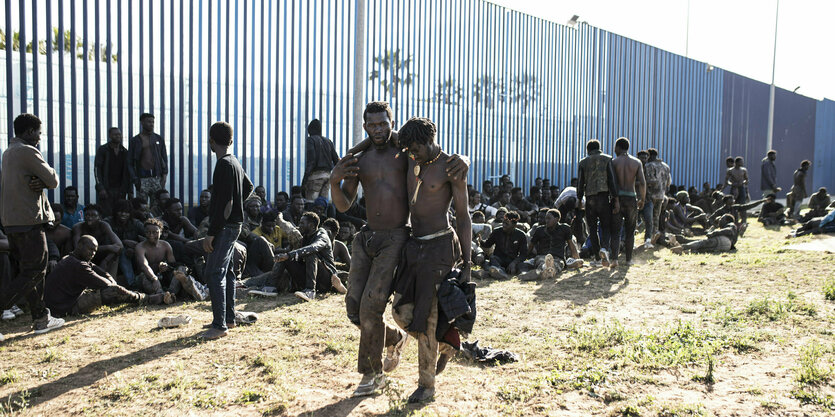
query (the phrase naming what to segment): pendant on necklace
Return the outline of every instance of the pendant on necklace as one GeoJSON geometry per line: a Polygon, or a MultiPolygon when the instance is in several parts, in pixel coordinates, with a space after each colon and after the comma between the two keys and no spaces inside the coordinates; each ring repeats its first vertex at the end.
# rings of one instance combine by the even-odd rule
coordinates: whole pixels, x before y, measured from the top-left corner
{"type": "Polygon", "coordinates": [[[420,165],[415,165],[414,169],[413,170],[414,174],[416,177],[419,176],[421,169],[420,165]]]}

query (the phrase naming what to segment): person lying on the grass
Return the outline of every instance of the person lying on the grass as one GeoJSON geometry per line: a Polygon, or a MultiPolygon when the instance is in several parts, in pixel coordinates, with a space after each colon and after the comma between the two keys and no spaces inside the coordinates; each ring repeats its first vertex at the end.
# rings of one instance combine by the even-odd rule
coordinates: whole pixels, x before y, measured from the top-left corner
{"type": "Polygon", "coordinates": [[[118,305],[124,303],[143,305],[169,304],[175,300],[172,294],[168,292],[149,295],[129,290],[117,284],[113,277],[98,266],[91,262],[98,249],[98,243],[94,237],[85,234],[79,238],[75,250],[61,260],[50,274],[45,278],[45,287],[44,301],[53,314],[58,316],[88,314],[103,305],[118,305]]]}
{"type": "Polygon", "coordinates": [[[187,269],[177,267],[171,244],[161,239],[163,225],[159,219],[149,218],[144,222],[146,239],[136,246],[135,253],[139,273],[135,278],[143,291],[149,294],[157,294],[162,293],[164,288],[172,294],[177,295],[182,290],[196,300],[208,300],[208,288],[187,274],[187,269]]]}
{"type": "Polygon", "coordinates": [[[797,229],[791,232],[787,237],[787,238],[804,236],[810,234],[835,233],[835,204],[830,204],[830,210],[826,216],[814,218],[804,223],[797,229]]]}
{"type": "Polygon", "coordinates": [[[726,252],[734,249],[736,243],[738,238],[738,229],[735,223],[733,215],[726,214],[719,219],[718,227],[709,231],[706,239],[698,240],[689,240],[680,236],[670,239],[671,249],[674,253],[680,254],[686,251],[691,251],[703,253],[710,252],[726,252]],[[682,245],[678,245],[674,243],[685,243],[682,245]],[[677,242],[672,242],[674,238],[677,242]]]}

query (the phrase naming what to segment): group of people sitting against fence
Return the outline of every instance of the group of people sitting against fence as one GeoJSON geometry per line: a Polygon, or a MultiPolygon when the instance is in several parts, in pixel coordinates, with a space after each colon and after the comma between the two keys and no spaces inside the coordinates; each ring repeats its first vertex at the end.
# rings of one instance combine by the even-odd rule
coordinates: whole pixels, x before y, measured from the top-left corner
{"type": "MultiPolygon", "coordinates": [[[[805,197],[805,174],[811,164],[805,160],[795,174],[787,208],[776,202],[776,172],[772,168],[777,153],[771,150],[763,161],[763,199],[750,201],[747,171],[741,158],[728,158],[726,180],[715,186],[705,182],[701,189],[672,185],[672,170],[655,148],[639,151],[631,157],[628,138],[617,139],[614,157],[603,153],[599,140],[588,141],[588,156],[579,163],[578,175],[563,189],[546,178],[537,178],[526,196],[508,175],[502,175],[496,185],[488,179],[478,188],[468,185],[469,213],[450,213],[451,218],[464,215],[471,219],[473,272],[475,278],[535,280],[556,278],[561,271],[586,266],[615,268],[634,264],[633,251],[664,246],[677,253],[731,251],[745,232],[749,211],[762,204],[757,220],[768,226],[801,223],[791,236],[835,232],[835,209],[824,187],[811,196],[806,213],[800,214],[799,204],[805,197]],[[643,244],[635,245],[633,237],[643,229],[643,244]]],[[[187,207],[165,187],[168,171],[165,143],[154,131],[154,115],[143,114],[140,120],[142,130],[124,148],[120,129],[110,128],[108,142],[98,149],[95,160],[96,202],[81,206],[77,187],[64,186],[59,203],[49,203],[55,220],[46,224],[47,271],[43,285],[43,308],[57,316],[90,313],[102,305],[123,303],[169,304],[179,300],[205,300],[210,296],[202,274],[206,255],[202,243],[208,228],[212,186],[200,192],[198,205],[187,207]]],[[[240,286],[253,295],[274,296],[289,290],[305,301],[314,300],[317,293],[345,293],[354,235],[367,223],[363,199],[354,202],[347,212],[338,212],[329,198],[329,172],[339,160],[331,141],[321,136],[321,123],[316,119],[308,126],[309,139],[303,184],[277,193],[271,201],[261,185],[244,202],[245,220],[234,252],[234,267],[240,286]]],[[[26,252],[9,253],[9,238],[0,231],[0,267],[5,278],[27,268],[26,252]]],[[[24,118],[15,122],[16,132],[39,127],[39,121],[24,118]]],[[[2,313],[5,320],[22,313],[16,305],[2,313]]],[[[20,225],[6,226],[19,237],[20,225]]],[[[47,183],[29,185],[35,189],[49,188],[47,183]]],[[[13,210],[14,203],[7,202],[4,210],[13,210]]]]}

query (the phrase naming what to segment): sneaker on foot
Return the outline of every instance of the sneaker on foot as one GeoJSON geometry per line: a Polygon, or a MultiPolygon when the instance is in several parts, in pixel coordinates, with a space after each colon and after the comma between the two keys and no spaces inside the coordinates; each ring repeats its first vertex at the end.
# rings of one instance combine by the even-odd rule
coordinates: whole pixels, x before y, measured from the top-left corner
{"type": "Polygon", "coordinates": [[[501,268],[497,266],[491,266],[489,269],[489,273],[492,278],[496,279],[505,280],[509,279],[509,275],[501,268]]]}
{"type": "Polygon", "coordinates": [[[343,284],[338,275],[334,274],[331,277],[331,283],[333,288],[340,294],[345,294],[347,293],[347,289],[343,284]]]}
{"type": "Polygon", "coordinates": [[[660,237],[662,236],[660,232],[655,232],[657,233],[654,233],[650,241],[651,244],[655,244],[660,237]]]}
{"type": "Polygon", "coordinates": [[[554,267],[545,267],[541,273],[540,272],[540,277],[543,279],[555,279],[557,275],[556,268],[554,267]]]}
{"type": "Polygon", "coordinates": [[[378,374],[367,374],[363,376],[359,384],[351,396],[358,397],[379,394],[386,381],[386,376],[382,373],[378,374]]]}
{"type": "Polygon", "coordinates": [[[310,302],[315,300],[316,295],[315,290],[311,289],[306,289],[302,291],[297,291],[293,294],[302,300],[310,302]]]}
{"type": "Polygon", "coordinates": [[[644,247],[650,249],[648,248],[653,248],[654,246],[651,239],[647,238],[644,243],[644,247]]]}
{"type": "Polygon", "coordinates": [[[609,252],[606,248],[601,248],[598,253],[601,260],[601,265],[604,267],[608,267],[610,262],[609,256],[609,252]]]}
{"type": "Polygon", "coordinates": [[[224,337],[228,335],[228,331],[214,328],[210,328],[204,332],[199,336],[201,339],[208,340],[213,340],[218,339],[224,337]]]}
{"type": "Polygon", "coordinates": [[[434,388],[425,388],[419,386],[410,396],[407,403],[418,403],[425,402],[433,398],[434,398],[435,391],[434,388]]]}
{"type": "Polygon", "coordinates": [[[536,269],[532,269],[521,273],[517,275],[517,278],[521,281],[532,281],[536,280],[540,278],[540,271],[536,269]]]}
{"type": "Polygon", "coordinates": [[[176,296],[173,294],[169,292],[165,292],[163,298],[163,303],[167,305],[171,304],[175,302],[176,302],[176,296]]]}
{"type": "Polygon", "coordinates": [[[7,320],[12,320],[16,318],[15,314],[13,313],[11,309],[7,310],[3,310],[2,316],[2,320],[9,321],[7,320]]]}
{"type": "Polygon", "coordinates": [[[671,252],[672,252],[675,254],[679,254],[679,255],[683,253],[683,247],[679,245],[680,246],[674,246],[670,248],[671,252]]]}
{"type": "Polygon", "coordinates": [[[581,259],[576,259],[570,257],[566,259],[566,268],[579,268],[583,266],[585,262],[581,259]]]}
{"type": "Polygon", "coordinates": [[[9,310],[17,317],[19,317],[24,314],[23,310],[18,307],[17,305],[13,305],[9,310]]]}
{"type": "Polygon", "coordinates": [[[2,342],[5,338],[3,334],[1,332],[0,334],[0,342],[2,342]]]}
{"type": "Polygon", "coordinates": [[[181,326],[189,324],[193,319],[188,315],[180,315],[178,316],[168,316],[164,317],[158,321],[158,328],[172,328],[181,326]]]}
{"type": "Polygon", "coordinates": [[[555,269],[555,261],[553,256],[550,253],[545,255],[544,262],[544,267],[546,270],[551,269],[555,269]]]}
{"type": "Polygon", "coordinates": [[[34,321],[33,325],[33,329],[35,334],[42,334],[61,327],[66,323],[64,319],[52,317],[48,311],[46,317],[34,321]]]}
{"type": "Polygon", "coordinates": [[[401,330],[400,332],[401,336],[400,340],[396,344],[387,347],[386,355],[383,362],[383,372],[392,372],[398,366],[402,352],[409,339],[408,333],[401,330]]]}

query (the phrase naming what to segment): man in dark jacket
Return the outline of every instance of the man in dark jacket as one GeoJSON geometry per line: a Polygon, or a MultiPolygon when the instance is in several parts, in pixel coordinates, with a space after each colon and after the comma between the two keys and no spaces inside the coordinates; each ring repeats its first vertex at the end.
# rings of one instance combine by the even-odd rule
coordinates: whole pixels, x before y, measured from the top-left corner
{"type": "Polygon", "coordinates": [[[165,188],[168,171],[168,160],[165,143],[162,137],[154,132],[154,115],[147,113],[140,115],[141,133],[130,139],[127,164],[131,179],[137,190],[137,197],[144,198],[146,202],[150,198],[151,206],[155,206],[154,195],[157,191],[165,188]]]}
{"type": "Polygon", "coordinates": [[[127,161],[128,150],[122,144],[122,131],[117,127],[111,127],[108,131],[108,142],[98,148],[95,158],[95,175],[98,205],[102,208],[103,214],[107,216],[113,215],[113,210],[116,201],[125,199],[131,191],[131,179],[127,161]]]}
{"type": "Polygon", "coordinates": [[[326,292],[332,288],[343,295],[347,290],[338,278],[330,238],[325,229],[320,227],[318,215],[312,212],[305,212],[302,216],[298,228],[302,235],[302,246],[298,249],[276,256],[276,262],[282,262],[290,274],[292,288],[299,290],[294,293],[298,298],[307,301],[315,300],[316,292],[326,292]]]}
{"type": "Polygon", "coordinates": [[[763,194],[763,198],[770,194],[776,194],[781,191],[781,188],[777,186],[777,177],[776,164],[775,164],[777,152],[774,150],[769,150],[766,157],[762,160],[761,167],[761,190],[763,194]]]}
{"type": "Polygon", "coordinates": [[[811,165],[810,160],[805,160],[801,162],[801,166],[793,173],[793,185],[790,192],[787,196],[787,206],[789,211],[787,217],[793,218],[799,216],[799,211],[801,203],[808,195],[806,188],[805,180],[807,172],[811,165]]]}
{"type": "Polygon", "coordinates": [[[618,191],[612,164],[612,156],[602,153],[599,140],[593,139],[586,144],[588,156],[580,161],[579,168],[577,195],[578,201],[582,202],[584,196],[586,197],[585,208],[585,217],[589,230],[589,236],[592,242],[591,251],[601,258],[604,266],[609,266],[609,258],[613,240],[619,239],[619,234],[612,231],[613,214],[619,213],[618,191]],[[599,221],[602,237],[602,243],[598,236],[597,229],[598,221],[599,221]]]}
{"type": "Polygon", "coordinates": [[[322,129],[321,122],[317,119],[315,119],[308,124],[308,136],[306,140],[305,169],[303,184],[305,192],[305,198],[309,201],[315,201],[320,195],[328,199],[330,173],[335,165],[339,160],[333,142],[329,139],[322,136],[322,129]]]}

